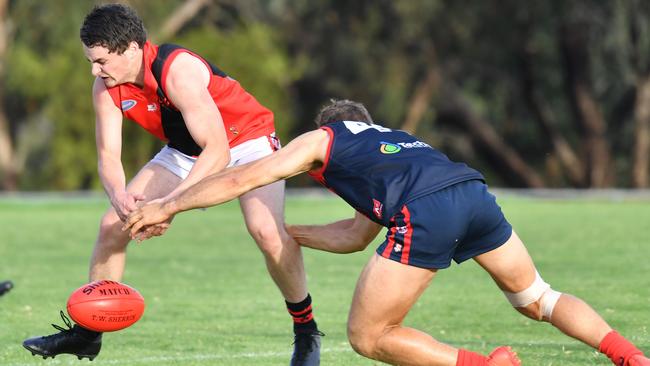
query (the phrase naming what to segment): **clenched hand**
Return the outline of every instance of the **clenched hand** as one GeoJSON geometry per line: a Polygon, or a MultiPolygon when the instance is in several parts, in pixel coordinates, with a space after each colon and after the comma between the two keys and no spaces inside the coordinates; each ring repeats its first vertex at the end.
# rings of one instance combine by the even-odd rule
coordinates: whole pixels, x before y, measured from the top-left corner
{"type": "Polygon", "coordinates": [[[129,213],[122,230],[125,231],[130,231],[131,238],[140,242],[146,239],[164,234],[168,227],[174,215],[167,212],[164,208],[164,202],[161,200],[154,200],[139,208],[129,213]]]}

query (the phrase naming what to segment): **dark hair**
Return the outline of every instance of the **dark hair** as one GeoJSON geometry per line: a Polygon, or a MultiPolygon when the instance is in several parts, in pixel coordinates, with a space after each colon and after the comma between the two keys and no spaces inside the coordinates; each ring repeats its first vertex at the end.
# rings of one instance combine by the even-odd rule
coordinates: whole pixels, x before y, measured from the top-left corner
{"type": "Polygon", "coordinates": [[[106,47],[111,52],[123,53],[128,47],[131,41],[135,41],[142,49],[147,39],[146,30],[142,21],[133,9],[127,6],[120,4],[107,4],[94,7],[91,12],[87,14],[80,29],[80,37],[85,46],[90,48],[96,46],[106,47]]]}
{"type": "Polygon", "coordinates": [[[320,127],[329,123],[346,120],[364,122],[370,124],[374,123],[373,122],[372,118],[363,104],[349,100],[339,100],[331,99],[329,104],[322,107],[315,120],[316,125],[320,127]]]}

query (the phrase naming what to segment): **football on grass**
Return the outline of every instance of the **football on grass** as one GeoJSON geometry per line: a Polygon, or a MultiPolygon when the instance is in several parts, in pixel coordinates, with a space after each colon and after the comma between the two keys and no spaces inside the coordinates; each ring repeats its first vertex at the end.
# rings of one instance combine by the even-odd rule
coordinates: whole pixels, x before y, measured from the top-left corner
{"type": "Polygon", "coordinates": [[[138,291],[127,285],[113,281],[103,280],[89,283],[75,290],[68,299],[67,306],[67,311],[70,317],[80,326],[98,332],[108,332],[120,330],[130,326],[140,319],[144,311],[145,306],[144,299],[138,291]]]}

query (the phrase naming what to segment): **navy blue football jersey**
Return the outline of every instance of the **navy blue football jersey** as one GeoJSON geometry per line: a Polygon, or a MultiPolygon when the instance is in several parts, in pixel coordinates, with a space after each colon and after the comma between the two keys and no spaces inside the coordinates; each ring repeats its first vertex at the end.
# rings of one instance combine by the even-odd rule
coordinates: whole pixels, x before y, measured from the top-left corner
{"type": "Polygon", "coordinates": [[[323,167],[308,174],[341,197],[358,211],[377,223],[387,226],[392,216],[399,211],[404,204],[412,200],[461,182],[471,180],[485,180],[481,174],[463,163],[452,162],[447,156],[411,135],[403,131],[386,128],[379,125],[353,121],[339,121],[321,127],[331,135],[327,155],[323,167]]]}

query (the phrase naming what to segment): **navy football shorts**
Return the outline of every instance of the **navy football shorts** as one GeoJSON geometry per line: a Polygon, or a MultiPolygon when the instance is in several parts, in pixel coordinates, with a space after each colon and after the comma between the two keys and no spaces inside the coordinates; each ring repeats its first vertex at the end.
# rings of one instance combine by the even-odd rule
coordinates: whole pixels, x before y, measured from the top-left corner
{"type": "Polygon", "coordinates": [[[487,191],[487,186],[479,179],[459,183],[411,201],[404,205],[399,213],[393,216],[384,242],[377,248],[377,253],[384,257],[401,263],[423,268],[440,269],[449,267],[452,259],[458,263],[490,251],[504,244],[512,235],[512,228],[505,218],[493,195],[487,191]]]}

